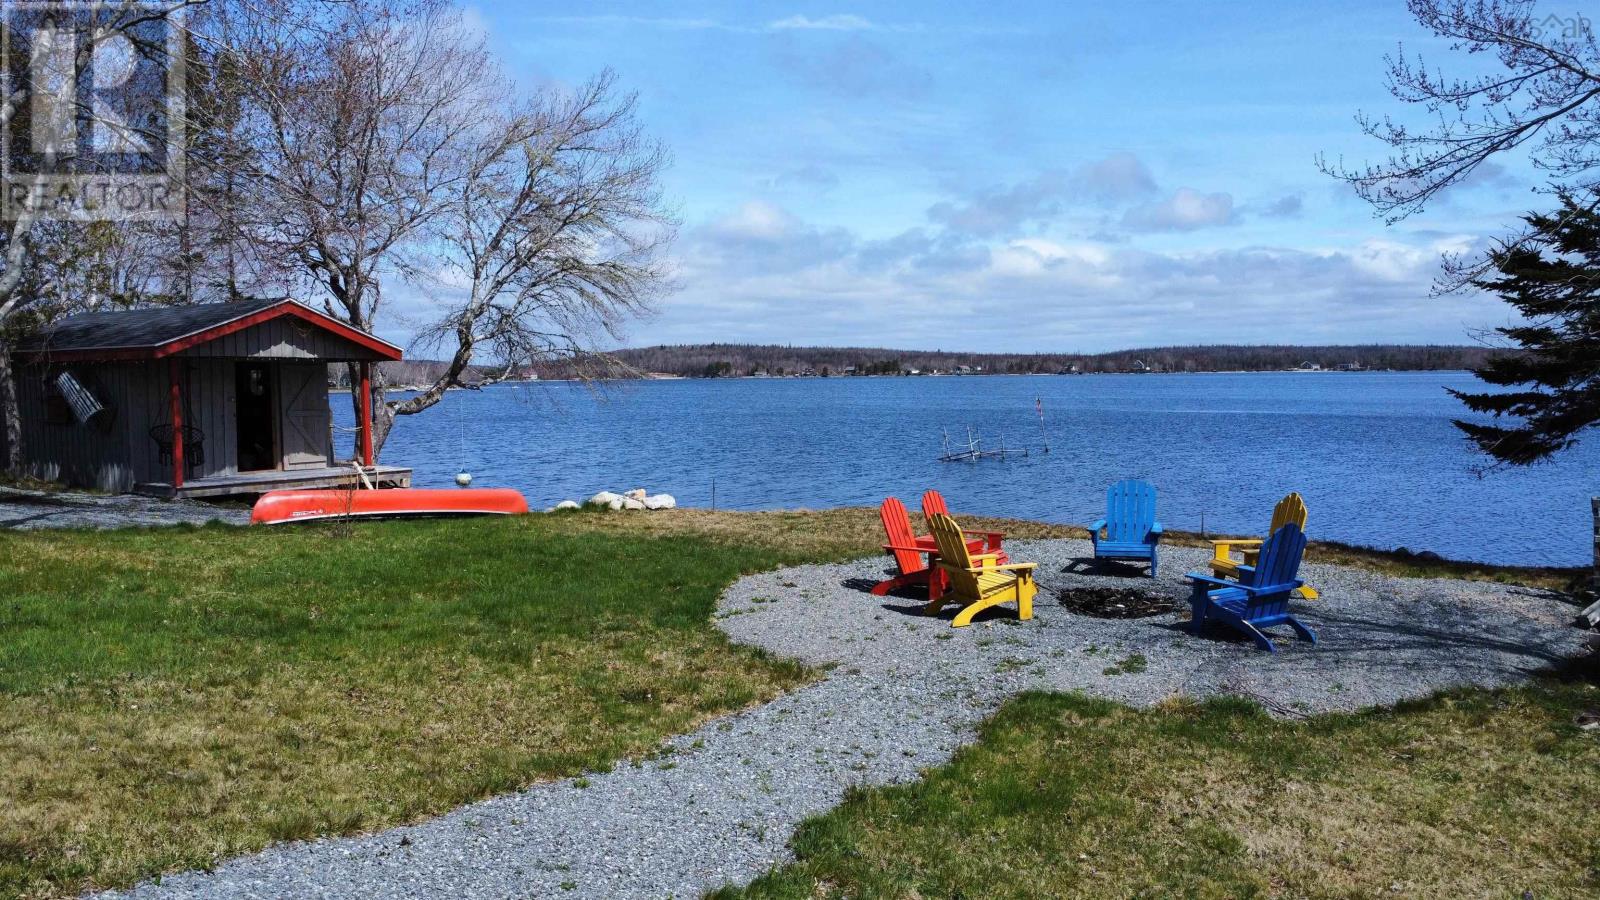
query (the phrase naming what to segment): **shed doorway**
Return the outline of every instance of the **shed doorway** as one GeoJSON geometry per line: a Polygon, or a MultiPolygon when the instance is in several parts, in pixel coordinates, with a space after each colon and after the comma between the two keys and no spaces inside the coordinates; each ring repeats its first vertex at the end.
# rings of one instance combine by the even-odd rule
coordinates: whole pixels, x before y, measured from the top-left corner
{"type": "Polygon", "coordinates": [[[245,472],[277,469],[279,465],[275,425],[277,417],[273,372],[267,363],[244,362],[236,364],[235,403],[238,471],[245,472]]]}

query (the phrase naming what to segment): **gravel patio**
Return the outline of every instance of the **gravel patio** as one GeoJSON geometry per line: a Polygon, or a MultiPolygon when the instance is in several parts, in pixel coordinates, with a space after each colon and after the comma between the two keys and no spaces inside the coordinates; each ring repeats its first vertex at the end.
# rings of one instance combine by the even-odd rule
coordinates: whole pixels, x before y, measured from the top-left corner
{"type": "Polygon", "coordinates": [[[140,897],[689,897],[728,883],[746,882],[787,859],[786,841],[800,820],[836,805],[850,786],[905,782],[948,759],[1005,699],[1025,689],[1074,690],[1143,707],[1174,696],[1244,695],[1278,716],[1297,716],[1390,703],[1459,685],[1504,686],[1584,652],[1586,633],[1569,626],[1575,609],[1540,591],[1483,583],[1394,579],[1352,569],[1308,564],[1301,573],[1322,592],[1322,600],[1298,604],[1301,617],[1322,638],[1318,647],[1296,642],[1284,627],[1275,657],[1221,630],[1200,638],[1187,633],[1184,573],[1203,564],[1203,550],[1167,550],[1160,579],[1086,568],[1087,541],[1039,541],[1007,545],[1013,559],[1039,562],[1035,619],[1019,624],[1006,611],[960,631],[922,615],[915,596],[875,598],[864,589],[881,576],[884,560],[790,568],[743,578],[719,602],[718,623],[735,640],[828,668],[825,679],[674,740],[657,757],[491,799],[421,824],[369,835],[284,845],[201,872],[166,877],[117,896],[140,897]],[[1134,620],[1093,618],[1069,612],[1055,599],[1063,589],[1107,586],[1144,588],[1176,601],[1183,610],[1134,620]]]}

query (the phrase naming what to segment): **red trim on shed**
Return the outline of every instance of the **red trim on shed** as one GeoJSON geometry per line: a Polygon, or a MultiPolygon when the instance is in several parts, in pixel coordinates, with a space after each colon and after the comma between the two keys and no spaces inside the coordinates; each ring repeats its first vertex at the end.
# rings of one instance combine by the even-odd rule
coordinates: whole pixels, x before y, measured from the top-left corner
{"type": "Polygon", "coordinates": [[[370,467],[374,465],[372,418],[372,398],[370,378],[371,363],[363,362],[359,364],[360,374],[359,384],[360,398],[359,406],[360,414],[359,432],[361,457],[364,465],[370,467]]]}
{"type": "Polygon", "coordinates": [[[183,487],[185,466],[184,455],[183,407],[181,390],[180,361],[176,358],[169,358],[168,363],[170,415],[172,423],[172,458],[173,466],[172,485],[175,490],[183,487]]]}
{"type": "Polygon", "coordinates": [[[301,319],[371,351],[386,360],[400,360],[403,354],[401,349],[336,319],[290,299],[224,323],[150,347],[132,347],[88,348],[69,350],[52,350],[48,348],[26,352],[26,356],[62,362],[158,359],[167,357],[285,315],[301,319]]]}
{"type": "Polygon", "coordinates": [[[155,348],[154,354],[157,358],[171,355],[288,314],[309,322],[374,352],[388,360],[398,360],[403,355],[399,349],[345,323],[292,301],[280,304],[188,336],[171,341],[155,348]]]}

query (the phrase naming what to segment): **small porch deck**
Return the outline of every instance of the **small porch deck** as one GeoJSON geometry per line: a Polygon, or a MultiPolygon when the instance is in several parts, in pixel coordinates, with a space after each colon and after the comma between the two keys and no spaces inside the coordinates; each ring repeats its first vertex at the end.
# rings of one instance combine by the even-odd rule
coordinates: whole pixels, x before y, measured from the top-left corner
{"type": "MultiPolygon", "coordinates": [[[[349,465],[298,469],[257,471],[199,478],[186,478],[175,491],[169,482],[142,483],[135,486],[136,493],[165,498],[196,498],[256,494],[286,489],[349,488],[361,487],[361,479],[355,467],[349,465]]],[[[364,467],[367,480],[374,486],[388,488],[406,488],[411,486],[412,469],[382,465],[364,467]]]]}

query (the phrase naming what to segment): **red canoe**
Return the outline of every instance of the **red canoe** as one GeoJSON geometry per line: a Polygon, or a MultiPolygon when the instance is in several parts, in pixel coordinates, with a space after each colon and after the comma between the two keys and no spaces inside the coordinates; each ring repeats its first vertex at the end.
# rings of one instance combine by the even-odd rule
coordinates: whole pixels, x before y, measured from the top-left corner
{"type": "Polygon", "coordinates": [[[527,502],[519,491],[505,488],[467,489],[299,490],[279,490],[263,494],[253,506],[251,524],[273,524],[350,517],[454,516],[463,515],[516,515],[529,513],[527,502]]]}

